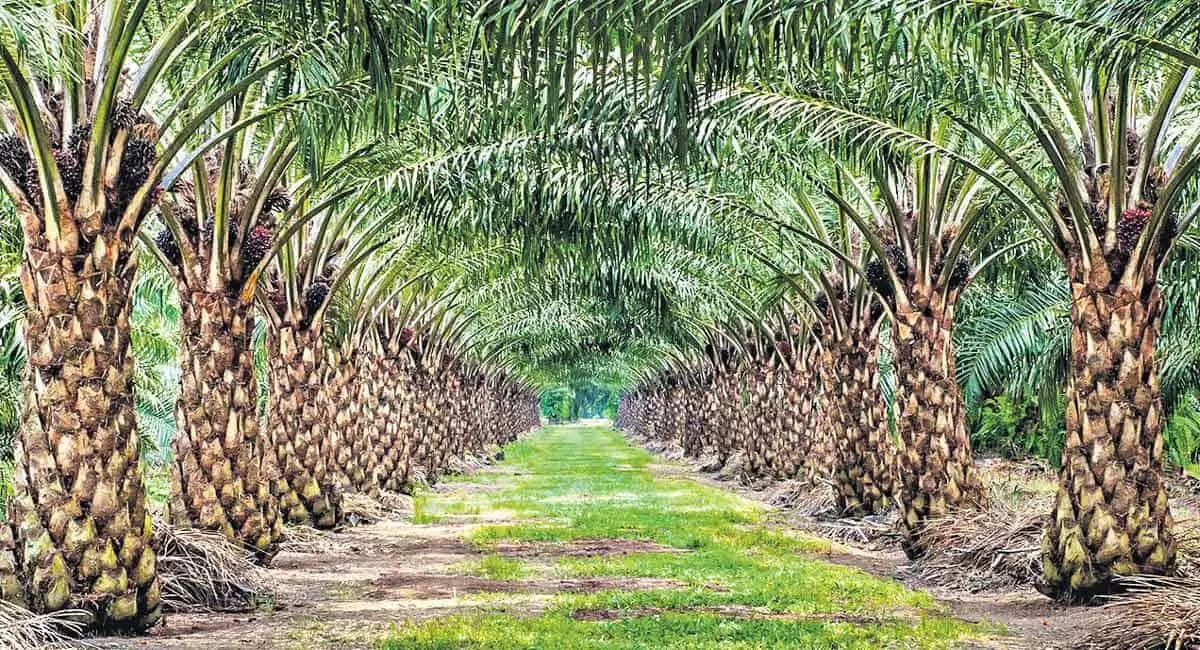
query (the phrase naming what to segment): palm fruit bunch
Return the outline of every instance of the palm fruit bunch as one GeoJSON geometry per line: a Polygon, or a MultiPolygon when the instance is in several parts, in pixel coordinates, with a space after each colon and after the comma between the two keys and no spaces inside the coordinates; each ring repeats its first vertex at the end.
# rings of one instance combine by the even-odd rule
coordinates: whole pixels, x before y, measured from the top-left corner
{"type": "Polygon", "coordinates": [[[873,299],[870,302],[868,312],[868,323],[874,323],[884,316],[884,305],[879,300],[873,299]]]}
{"type": "Polygon", "coordinates": [[[907,278],[909,271],[907,258],[902,247],[897,244],[890,244],[886,250],[888,261],[891,265],[897,276],[903,279],[907,278]]]}
{"type": "MultiPolygon", "coordinates": [[[[1106,216],[1095,202],[1087,201],[1085,207],[1091,227],[1098,237],[1103,238],[1107,225],[1107,220],[1106,216]]],[[[1068,213],[1064,198],[1063,204],[1060,208],[1060,214],[1068,213]]]]}
{"type": "Polygon", "coordinates": [[[1138,207],[1125,210],[1118,221],[1116,231],[1116,249],[1127,255],[1131,253],[1151,217],[1150,210],[1138,207]]]}
{"type": "Polygon", "coordinates": [[[324,277],[319,277],[304,291],[304,316],[302,322],[302,327],[307,327],[311,322],[316,313],[324,303],[329,294],[330,286],[328,278],[324,277]]]}
{"type": "Polygon", "coordinates": [[[81,192],[83,181],[82,177],[83,171],[81,159],[76,157],[69,149],[63,148],[54,150],[54,156],[65,194],[72,205],[76,203],[81,192]]]}
{"type": "Polygon", "coordinates": [[[88,122],[78,125],[73,129],[63,145],[54,152],[56,162],[65,192],[69,200],[73,204],[77,201],[82,189],[82,182],[83,166],[88,150],[89,140],[91,136],[91,126],[88,122]]]}
{"type": "Polygon", "coordinates": [[[949,285],[950,289],[955,290],[961,289],[967,282],[970,278],[971,269],[969,264],[965,259],[959,258],[955,263],[951,271],[949,279],[949,285]]]}
{"type": "Polygon", "coordinates": [[[182,261],[182,255],[177,242],[172,232],[168,228],[164,228],[155,235],[155,244],[165,258],[175,266],[181,265],[182,261]]]}
{"type": "MultiPolygon", "coordinates": [[[[240,230],[240,223],[236,216],[231,214],[227,219],[226,229],[227,239],[227,245],[232,246],[240,230]]],[[[211,248],[213,240],[214,221],[211,217],[205,221],[200,233],[202,242],[205,248],[211,248]]]]}
{"type": "Polygon", "coordinates": [[[814,306],[821,316],[823,316],[828,312],[829,306],[829,300],[825,293],[822,292],[816,295],[813,300],[814,306]]]}
{"type": "Polygon", "coordinates": [[[114,216],[119,215],[133,198],[137,191],[147,181],[151,169],[157,161],[157,154],[155,144],[150,140],[139,137],[132,137],[127,140],[120,165],[117,184],[117,199],[115,203],[119,210],[113,212],[114,216]]]}
{"type": "Polygon", "coordinates": [[[40,197],[40,193],[36,191],[37,185],[37,179],[30,152],[25,142],[20,138],[14,135],[9,134],[0,136],[0,166],[20,189],[24,192],[31,202],[40,197]]]}
{"type": "MultiPolygon", "coordinates": [[[[950,290],[957,290],[962,288],[970,278],[970,265],[966,260],[960,257],[955,261],[948,279],[947,286],[950,290]]],[[[940,277],[944,270],[945,266],[944,260],[935,263],[932,274],[934,278],[940,277]]]]}
{"type": "Polygon", "coordinates": [[[268,292],[270,302],[276,313],[282,318],[286,318],[287,314],[287,302],[286,293],[280,289],[276,288],[272,291],[268,292]]]}
{"type": "MultiPolygon", "coordinates": [[[[158,161],[156,146],[157,132],[151,119],[147,116],[138,114],[128,102],[120,102],[113,113],[112,122],[116,128],[130,131],[121,159],[117,183],[117,194],[114,204],[118,209],[112,212],[114,216],[118,216],[149,177],[150,170],[158,161]]],[[[148,202],[146,210],[151,206],[148,202]]]]}
{"type": "Polygon", "coordinates": [[[251,229],[241,246],[239,256],[243,271],[246,276],[261,263],[272,246],[273,240],[273,230],[265,224],[258,224],[251,229]]]}
{"type": "Polygon", "coordinates": [[[871,287],[882,296],[888,297],[892,296],[893,289],[888,271],[884,261],[875,259],[868,263],[865,269],[866,280],[871,287]]]}
{"type": "Polygon", "coordinates": [[[291,207],[291,198],[288,192],[282,188],[276,188],[267,195],[264,200],[262,210],[265,215],[267,215],[284,212],[291,207]]]}

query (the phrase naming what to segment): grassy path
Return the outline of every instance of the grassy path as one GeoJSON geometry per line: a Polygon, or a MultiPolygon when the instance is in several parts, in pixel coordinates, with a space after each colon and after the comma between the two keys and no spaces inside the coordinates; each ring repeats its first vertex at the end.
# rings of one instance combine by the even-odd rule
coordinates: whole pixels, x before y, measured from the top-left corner
{"type": "Polygon", "coordinates": [[[473,476],[461,477],[418,498],[415,524],[473,520],[466,538],[483,554],[452,568],[491,585],[470,597],[480,606],[467,612],[396,624],[381,643],[388,650],[559,648],[649,649],[672,648],[906,648],[951,647],[983,632],[945,616],[929,596],[848,568],[804,558],[806,553],[826,551],[830,543],[768,526],[763,508],[733,494],[683,478],[658,476],[649,453],[633,447],[611,428],[549,427],[506,449],[506,461],[473,476]],[[541,599],[511,600],[513,591],[545,593],[541,599]],[[547,591],[530,585],[556,585],[547,591]]]}

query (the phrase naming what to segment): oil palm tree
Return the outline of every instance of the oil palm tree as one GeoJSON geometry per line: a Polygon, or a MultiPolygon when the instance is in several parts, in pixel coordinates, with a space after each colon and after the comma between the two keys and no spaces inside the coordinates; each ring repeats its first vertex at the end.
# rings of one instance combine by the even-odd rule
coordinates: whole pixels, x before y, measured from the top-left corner
{"type": "Polygon", "coordinates": [[[263,58],[233,72],[226,66],[258,44],[245,42],[213,65],[209,74],[186,78],[173,96],[152,115],[147,101],[165,86],[163,78],[186,70],[189,54],[210,45],[201,37],[239,12],[214,12],[211,3],[199,0],[182,4],[172,16],[154,16],[146,2],[39,3],[7,7],[0,51],[13,133],[4,137],[1,181],[16,207],[25,240],[22,273],[26,310],[23,334],[30,371],[25,391],[23,425],[16,449],[16,491],[11,512],[19,550],[16,569],[28,606],[40,612],[78,606],[90,612],[91,626],[139,630],[158,621],[160,610],[154,552],[149,548],[150,528],[137,454],[129,323],[135,263],[134,236],[155,202],[161,178],[195,133],[196,128],[226,104],[231,93],[266,78],[294,59],[294,51],[263,58]],[[233,73],[218,82],[217,73],[233,73]]]}
{"type": "MultiPolygon", "coordinates": [[[[1008,101],[1042,156],[1033,162],[1018,157],[968,120],[955,115],[957,125],[990,148],[1007,166],[1038,210],[1034,222],[1065,265],[1071,289],[1071,344],[1061,485],[1043,544],[1044,592],[1060,599],[1085,601],[1113,590],[1117,575],[1171,572],[1175,558],[1175,544],[1162,474],[1162,429],[1165,422],[1155,350],[1162,324],[1162,299],[1157,279],[1177,240],[1198,214],[1187,192],[1200,168],[1199,140],[1188,108],[1198,57],[1181,42],[1196,24],[1195,13],[1173,2],[1114,8],[1072,2],[1062,7],[1009,7],[981,2],[974,21],[951,30],[972,39],[979,29],[1005,24],[979,53],[986,57],[993,43],[1015,50],[1033,74],[1012,86],[1008,101]],[[1044,28],[1046,38],[1034,44],[1017,36],[1030,27],[1044,28]],[[1040,181],[1039,169],[1049,169],[1058,191],[1047,190],[1040,181]],[[1093,47],[1107,48],[1108,56],[1092,56],[1093,47]]],[[[954,2],[934,13],[963,9],[954,2]]]]}

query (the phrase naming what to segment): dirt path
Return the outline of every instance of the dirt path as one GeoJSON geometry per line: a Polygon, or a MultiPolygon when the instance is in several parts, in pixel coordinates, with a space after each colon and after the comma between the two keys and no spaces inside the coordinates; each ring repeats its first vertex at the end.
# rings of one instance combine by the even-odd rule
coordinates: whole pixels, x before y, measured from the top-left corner
{"type": "MultiPolygon", "coordinates": [[[[516,522],[501,510],[441,517],[437,524],[415,524],[405,521],[385,521],[330,534],[331,547],[319,553],[280,552],[267,573],[279,591],[275,606],[246,614],[214,613],[168,614],[165,623],[144,637],[92,639],[88,642],[101,648],[151,648],[168,650],[297,649],[374,649],[395,622],[477,612],[512,613],[528,616],[540,613],[552,595],[559,593],[589,593],[607,589],[635,590],[680,588],[681,582],[650,578],[572,578],[534,577],[518,580],[499,580],[468,574],[468,566],[486,557],[465,540],[477,526],[516,522]]],[[[531,543],[497,544],[494,552],[506,558],[519,558],[536,566],[564,557],[620,556],[635,553],[673,551],[657,544],[625,540],[582,540],[569,543],[531,543]]],[[[453,491],[465,497],[495,491],[496,485],[456,481],[453,491]]]]}
{"type": "MultiPolygon", "coordinates": [[[[92,639],[92,643],[104,648],[155,648],[189,650],[251,648],[258,649],[375,648],[398,621],[419,621],[456,614],[535,616],[552,608],[555,594],[590,594],[606,590],[683,590],[689,586],[669,578],[567,576],[553,567],[565,558],[616,558],[637,553],[668,554],[692,551],[635,539],[578,539],[550,542],[496,542],[485,554],[466,541],[481,525],[530,524],[530,520],[488,504],[488,498],[522,475],[506,463],[483,469],[481,475],[440,486],[437,491],[461,504],[480,503],[484,506],[439,516],[433,525],[391,521],[352,528],[330,536],[332,546],[320,553],[281,552],[268,573],[279,589],[276,606],[247,614],[202,613],[169,615],[165,624],[146,637],[92,639]],[[523,575],[487,577],[479,572],[480,562],[498,558],[522,565],[523,575]]],[[[1074,637],[1068,631],[1080,621],[1079,610],[1063,610],[1032,593],[972,595],[938,593],[938,600],[961,620],[999,622],[1016,635],[966,645],[981,648],[1055,648],[1055,642],[1074,637]]],[[[879,578],[902,578],[904,559],[901,553],[836,545],[828,553],[807,553],[808,559],[854,567],[879,578]]],[[[764,495],[702,474],[680,463],[660,460],[646,467],[656,478],[692,480],[761,501],[764,495]]],[[[811,615],[775,613],[758,608],[735,605],[696,607],[694,613],[719,616],[728,620],[804,620],[811,615]]],[[[646,605],[632,610],[582,609],[570,612],[572,620],[597,622],[659,615],[672,611],[646,605]]],[[[562,508],[637,497],[623,492],[596,494],[588,490],[547,499],[562,508]]],[[[871,617],[816,615],[813,620],[867,624],[871,617]]],[[[792,532],[781,517],[771,516],[772,526],[792,532]]],[[[707,592],[728,591],[716,582],[702,585],[707,592]]],[[[616,463],[611,470],[631,471],[616,463]]]]}
{"type": "MultiPolygon", "coordinates": [[[[471,607],[461,597],[485,588],[459,579],[450,568],[480,555],[462,540],[473,524],[467,522],[418,526],[404,522],[383,522],[351,529],[332,535],[333,551],[321,553],[280,553],[268,573],[278,587],[279,601],[273,608],[248,614],[169,614],[165,625],[155,629],[149,637],[99,640],[101,647],[124,648],[228,649],[237,648],[366,648],[386,632],[389,623],[404,617],[419,618],[435,616],[471,607]]],[[[514,600],[523,599],[526,595],[515,595],[514,600]]]]}

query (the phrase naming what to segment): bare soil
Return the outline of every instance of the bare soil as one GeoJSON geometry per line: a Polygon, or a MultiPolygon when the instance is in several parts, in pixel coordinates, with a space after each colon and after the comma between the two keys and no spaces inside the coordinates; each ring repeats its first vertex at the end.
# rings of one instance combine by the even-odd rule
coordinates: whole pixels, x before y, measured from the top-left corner
{"type": "Polygon", "coordinates": [[[640,553],[683,553],[687,550],[639,540],[617,539],[591,539],[557,543],[547,542],[501,543],[494,545],[494,551],[503,556],[513,558],[569,557],[623,556],[640,553]]]}
{"type": "MultiPolygon", "coordinates": [[[[275,605],[249,614],[209,613],[170,614],[163,625],[145,637],[92,639],[91,644],[104,648],[160,648],[166,650],[372,648],[394,622],[482,611],[535,615],[545,610],[554,593],[676,588],[684,585],[670,580],[625,577],[557,579],[539,571],[524,580],[497,580],[469,574],[466,567],[486,554],[466,541],[476,526],[511,521],[511,513],[493,510],[473,515],[454,515],[431,525],[387,520],[330,534],[331,549],[321,553],[285,552],[276,557],[268,572],[279,588],[275,605]]],[[[972,648],[1055,649],[1063,639],[1079,638],[1075,630],[1085,626],[1093,611],[1056,605],[1031,589],[970,595],[966,590],[929,589],[956,617],[973,622],[987,621],[1005,626],[1012,636],[976,643],[972,648]]],[[[636,540],[592,539],[561,543],[538,542],[494,544],[486,551],[544,567],[561,557],[621,556],[636,553],[685,553],[689,551],[636,540]]],[[[808,554],[811,559],[854,567],[874,576],[898,580],[916,588],[930,588],[910,580],[904,555],[886,543],[857,545],[833,541],[828,551],[808,554]]],[[[699,481],[766,503],[778,497],[769,485],[754,491],[734,481],[717,479],[667,459],[650,467],[658,476],[699,481]]],[[[881,620],[831,615],[780,614],[739,605],[694,609],[733,619],[779,618],[874,624],[881,620]]],[[[572,614],[579,620],[598,621],[686,612],[647,608],[629,610],[583,609],[572,614]]],[[[437,489],[484,493],[496,489],[491,485],[458,482],[437,489]]],[[[775,525],[794,531],[805,526],[774,515],[775,525]]],[[[482,471],[516,475],[520,472],[500,465],[482,471]]],[[[898,609],[891,620],[910,620],[916,613],[898,609]]]]}
{"type": "MultiPolygon", "coordinates": [[[[89,642],[102,648],[159,648],[167,650],[292,649],[334,648],[343,649],[373,648],[392,623],[484,610],[534,615],[544,610],[551,595],[562,592],[583,593],[610,589],[631,590],[683,588],[684,584],[673,580],[625,577],[557,579],[537,576],[516,580],[495,580],[466,573],[464,566],[486,555],[465,540],[477,525],[504,522],[503,513],[494,511],[471,515],[456,515],[426,526],[400,521],[385,521],[329,534],[332,545],[323,553],[280,552],[267,572],[277,586],[278,601],[271,607],[248,614],[212,613],[168,614],[165,623],[144,637],[94,639],[89,642]]],[[[559,557],[615,556],[646,552],[686,552],[682,550],[646,542],[615,539],[597,539],[560,543],[501,543],[489,551],[546,565],[559,557]]],[[[474,483],[454,483],[454,490],[486,490],[491,487],[474,483]]]]}
{"type": "Polygon", "coordinates": [[[573,611],[570,617],[576,620],[591,621],[604,621],[669,614],[710,614],[729,619],[797,621],[817,621],[829,623],[846,623],[862,626],[883,624],[900,620],[913,622],[912,616],[897,616],[886,619],[877,617],[858,616],[839,613],[833,614],[803,614],[771,611],[765,608],[757,608],[735,605],[709,606],[684,609],[669,609],[654,607],[643,607],[628,609],[582,609],[573,611]]]}

